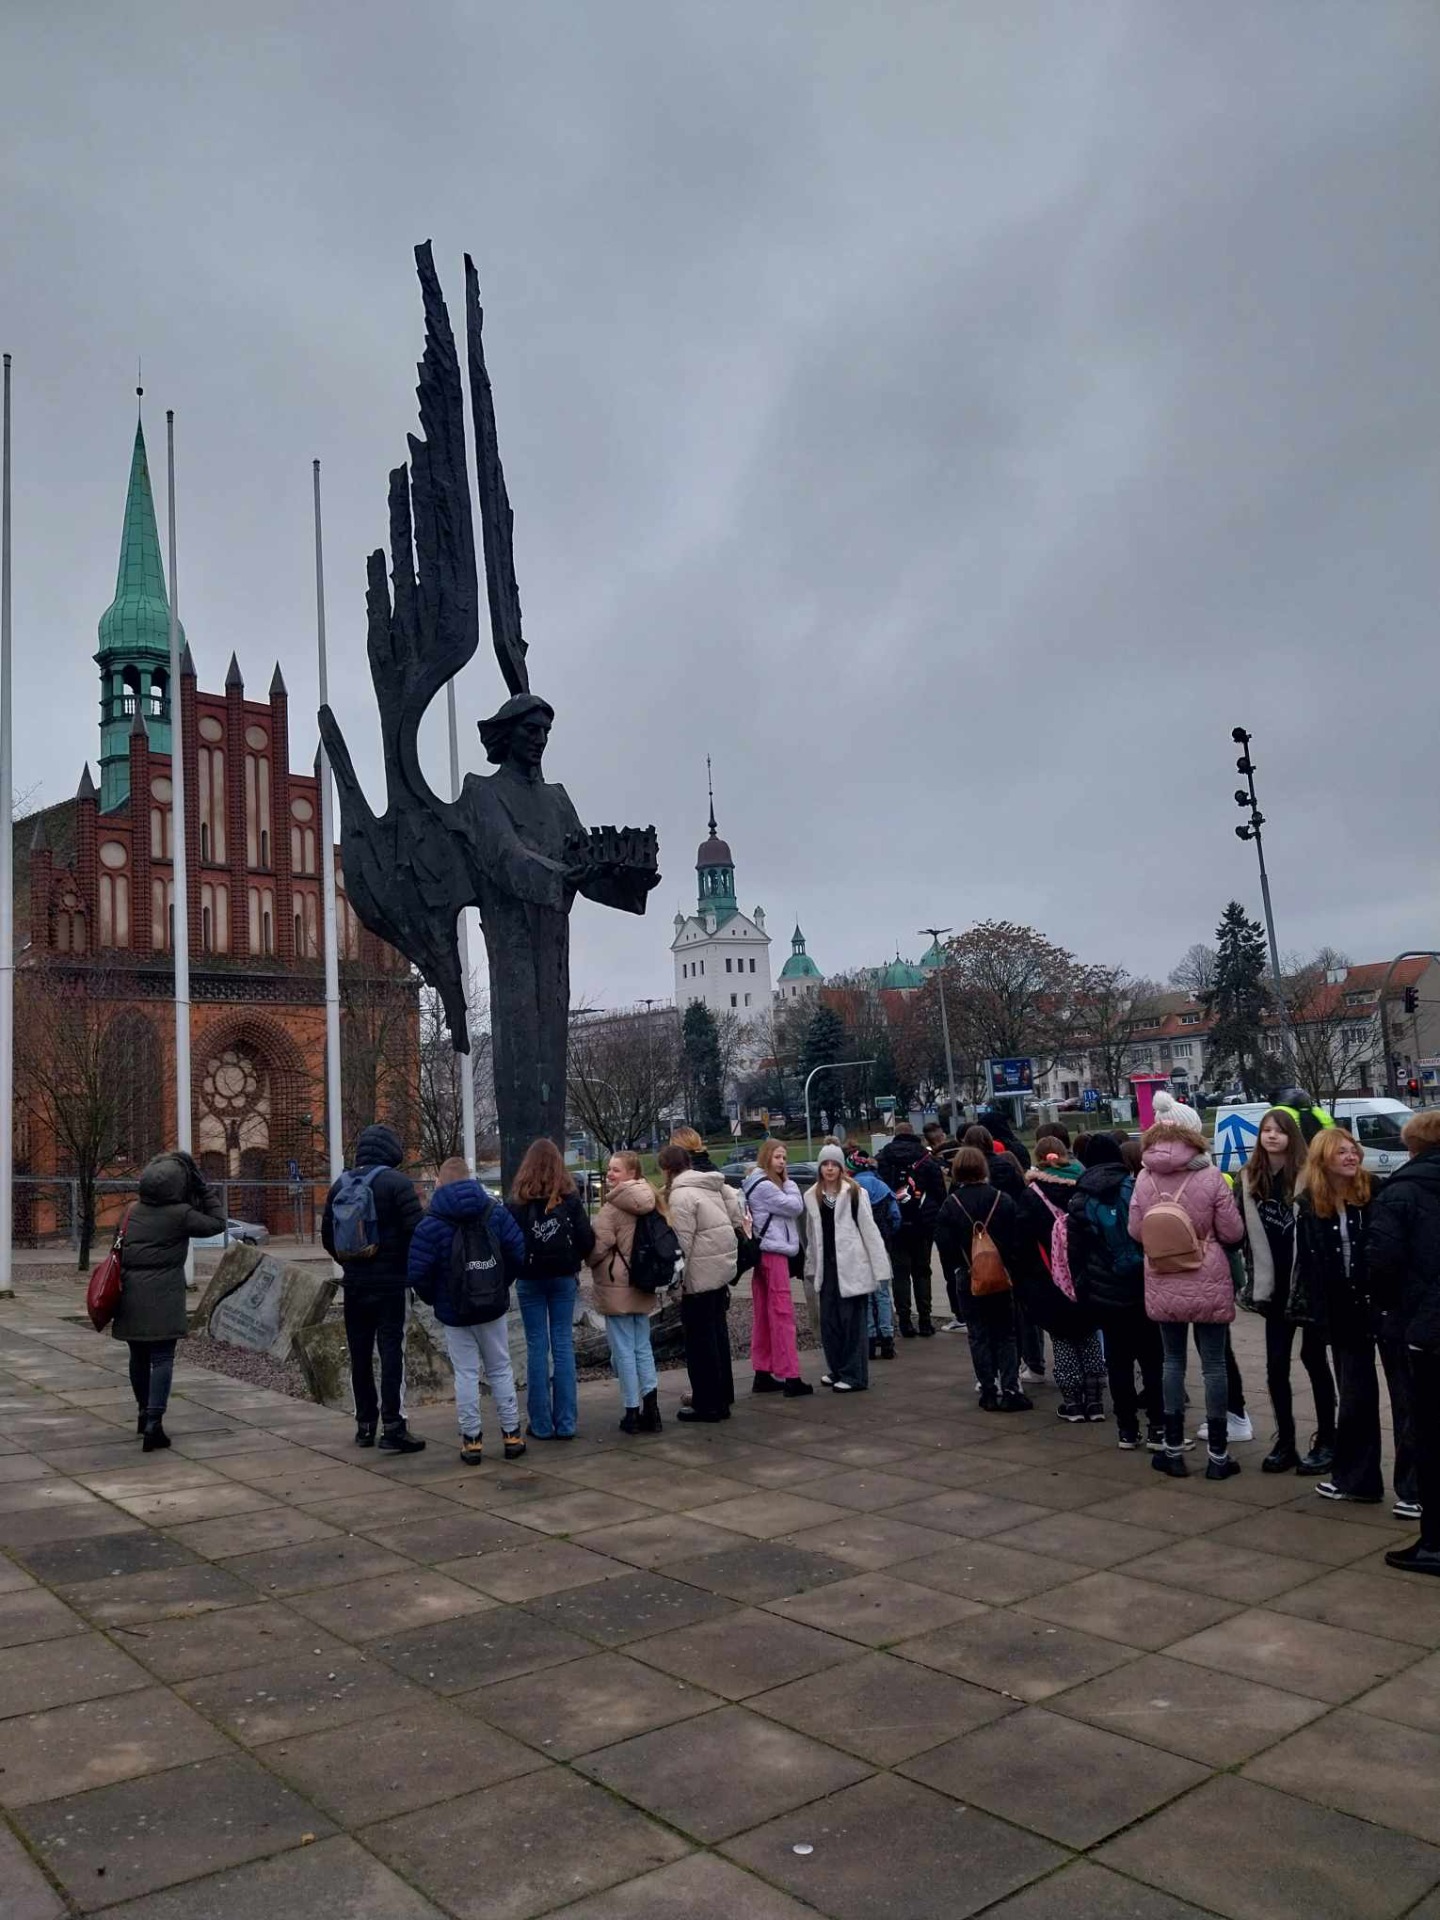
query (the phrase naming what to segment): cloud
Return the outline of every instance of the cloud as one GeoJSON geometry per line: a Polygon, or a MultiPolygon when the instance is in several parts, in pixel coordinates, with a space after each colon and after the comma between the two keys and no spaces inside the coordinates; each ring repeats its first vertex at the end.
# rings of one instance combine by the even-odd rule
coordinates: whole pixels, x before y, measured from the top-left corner
{"type": "MultiPolygon", "coordinates": [[[[1233,837],[1231,725],[1253,728],[1282,946],[1340,945],[1362,959],[1432,939],[1440,863],[1431,826],[1439,589],[1440,405],[1432,367],[1440,246],[1429,203],[1440,168],[1440,21],[1431,9],[1284,0],[1218,17],[1172,1],[993,9],[823,4],[351,7],[345,15],[270,5],[204,24],[170,0],[120,24],[101,8],[31,3],[0,25],[11,102],[3,130],[7,345],[16,354],[17,783],[60,798],[95,751],[94,624],[111,595],[139,352],[157,473],[165,405],[179,415],[181,611],[208,685],[235,648],[254,687],[283,659],[302,758],[313,695],[309,459],[324,460],[332,672],[342,717],[372,771],[379,761],[362,648],[364,554],[383,536],[385,477],[411,427],[420,324],[408,249],[430,234],[454,305],[464,247],[479,261],[534,677],[560,708],[551,762],[588,820],[656,821],[666,878],[645,921],[576,907],[574,982],[603,1005],[670,988],[669,916],[691,897],[709,751],[744,902],[802,922],[823,968],[916,948],[920,922],[1023,917],[1088,956],[1162,973],[1234,895],[1255,905],[1254,856],[1233,837]]],[[[458,686],[468,718],[492,709],[499,680],[485,651],[458,686]]]]}

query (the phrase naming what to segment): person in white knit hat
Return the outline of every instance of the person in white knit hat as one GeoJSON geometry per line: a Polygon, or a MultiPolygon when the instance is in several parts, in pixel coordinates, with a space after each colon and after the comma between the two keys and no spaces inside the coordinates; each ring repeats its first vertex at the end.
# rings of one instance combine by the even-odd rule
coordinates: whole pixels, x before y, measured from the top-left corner
{"type": "Polygon", "coordinates": [[[1235,1314],[1234,1288],[1226,1249],[1243,1241],[1244,1227],[1231,1190],[1209,1156],[1199,1114],[1163,1092],[1156,1096],[1154,1124],[1143,1134],[1143,1165],[1131,1201],[1128,1229],[1144,1250],[1145,1308],[1150,1319],[1160,1325],[1164,1352],[1165,1451],[1151,1456],[1154,1469],[1179,1478],[1188,1472],[1183,1456],[1186,1357],[1192,1328],[1204,1380],[1208,1448],[1207,1479],[1226,1479],[1241,1469],[1228,1453],[1226,1331],[1235,1314]]]}

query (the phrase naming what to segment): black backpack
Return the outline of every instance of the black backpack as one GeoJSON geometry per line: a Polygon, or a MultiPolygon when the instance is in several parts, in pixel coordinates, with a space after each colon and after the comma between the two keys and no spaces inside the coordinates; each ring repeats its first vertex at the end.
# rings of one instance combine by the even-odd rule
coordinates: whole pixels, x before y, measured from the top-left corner
{"type": "Polygon", "coordinates": [[[526,1210],[525,1231],[529,1253],[547,1262],[569,1263],[566,1270],[575,1271],[581,1266],[581,1259],[575,1245],[574,1226],[571,1209],[564,1201],[547,1211],[542,1200],[530,1203],[526,1210]]]}
{"type": "Polygon", "coordinates": [[[488,1210],[483,1220],[464,1220],[453,1233],[450,1261],[450,1290],[452,1307],[459,1325],[483,1324],[504,1316],[509,1307],[509,1288],[504,1252],[494,1232],[488,1210]]]}
{"type": "Polygon", "coordinates": [[[683,1274],[684,1260],[678,1236],[658,1208],[637,1217],[628,1270],[629,1285],[643,1292],[654,1293],[679,1282],[683,1274]]]}

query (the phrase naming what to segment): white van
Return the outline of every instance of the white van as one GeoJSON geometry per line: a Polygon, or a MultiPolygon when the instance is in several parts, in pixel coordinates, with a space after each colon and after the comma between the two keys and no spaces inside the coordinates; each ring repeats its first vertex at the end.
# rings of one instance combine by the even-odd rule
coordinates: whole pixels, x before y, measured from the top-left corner
{"type": "MultiPolygon", "coordinates": [[[[1373,1176],[1385,1177],[1406,1161],[1408,1154],[1401,1138],[1401,1130],[1413,1110],[1403,1102],[1386,1097],[1357,1097],[1337,1099],[1334,1108],[1335,1121],[1352,1133],[1364,1151],[1364,1166],[1373,1176]]],[[[1224,1104],[1216,1113],[1214,1155],[1222,1172],[1236,1172],[1250,1156],[1258,1137],[1260,1122],[1271,1104],[1262,1102],[1224,1104]]]]}

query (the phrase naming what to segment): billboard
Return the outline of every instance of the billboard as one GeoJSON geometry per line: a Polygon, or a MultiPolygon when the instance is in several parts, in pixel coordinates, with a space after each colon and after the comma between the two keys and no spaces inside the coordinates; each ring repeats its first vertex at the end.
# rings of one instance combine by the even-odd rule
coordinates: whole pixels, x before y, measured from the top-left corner
{"type": "Polygon", "coordinates": [[[987,1063],[991,1095],[1024,1095],[1033,1091],[1033,1061],[1029,1058],[991,1058],[987,1063]]]}

